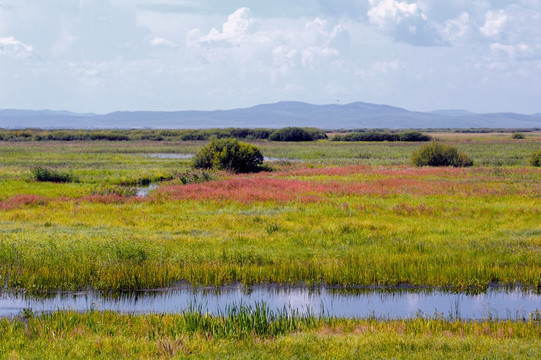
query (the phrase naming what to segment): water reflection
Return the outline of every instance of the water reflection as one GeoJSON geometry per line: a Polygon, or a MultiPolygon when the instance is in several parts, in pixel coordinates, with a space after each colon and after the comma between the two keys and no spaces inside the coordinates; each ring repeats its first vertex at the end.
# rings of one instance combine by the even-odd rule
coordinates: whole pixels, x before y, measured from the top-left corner
{"type": "Polygon", "coordinates": [[[285,158],[269,157],[264,157],[264,161],[273,162],[299,162],[302,160],[298,159],[285,158]]]}
{"type": "MultiPolygon", "coordinates": [[[[192,154],[167,153],[145,153],[139,155],[147,158],[170,159],[191,159],[196,155],[192,154]]],[[[263,161],[274,162],[296,162],[301,161],[298,159],[283,158],[273,157],[269,157],[265,156],[263,161]]]]}
{"type": "Polygon", "coordinates": [[[136,187],[135,190],[136,190],[136,194],[134,194],[138,197],[146,197],[154,190],[158,187],[158,184],[156,183],[152,183],[147,186],[136,187]]]}
{"type": "Polygon", "coordinates": [[[167,159],[190,159],[194,157],[194,154],[189,154],[169,153],[144,153],[146,154],[141,154],[141,156],[150,158],[167,159]]]}
{"type": "Polygon", "coordinates": [[[272,309],[292,308],[303,313],[309,310],[313,313],[319,315],[353,318],[373,317],[384,318],[406,318],[420,316],[471,319],[522,319],[537,311],[541,311],[541,295],[523,291],[519,289],[506,290],[493,288],[482,294],[449,293],[436,291],[430,292],[414,292],[407,290],[392,292],[375,290],[349,292],[326,288],[287,287],[279,286],[261,286],[249,287],[235,286],[216,288],[196,288],[186,286],[178,288],[162,290],[119,293],[114,296],[92,291],[75,293],[57,293],[39,298],[6,292],[0,295],[0,317],[16,316],[25,308],[30,308],[36,311],[52,311],[60,309],[72,309],[78,311],[87,311],[92,309],[136,313],[178,313],[184,311],[192,304],[202,306],[205,311],[216,313],[229,305],[242,303],[249,305],[264,302],[272,309]]]}

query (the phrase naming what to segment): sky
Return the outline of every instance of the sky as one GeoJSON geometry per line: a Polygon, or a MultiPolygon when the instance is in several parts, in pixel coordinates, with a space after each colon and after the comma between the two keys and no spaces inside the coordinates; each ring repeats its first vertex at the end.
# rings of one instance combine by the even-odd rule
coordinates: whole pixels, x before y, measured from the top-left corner
{"type": "Polygon", "coordinates": [[[343,104],[358,101],[403,107],[410,110],[463,109],[476,112],[498,112],[541,113],[541,0],[531,0],[243,0],[0,0],[0,108],[63,110],[100,113],[142,110],[162,111],[230,109],[288,100],[322,104],[343,104]]]}

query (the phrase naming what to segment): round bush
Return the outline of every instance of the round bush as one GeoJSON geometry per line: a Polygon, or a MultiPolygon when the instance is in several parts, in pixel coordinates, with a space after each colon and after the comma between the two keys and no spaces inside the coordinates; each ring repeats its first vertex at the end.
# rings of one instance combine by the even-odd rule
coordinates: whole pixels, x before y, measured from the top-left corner
{"type": "Polygon", "coordinates": [[[538,151],[533,153],[532,154],[530,157],[530,165],[537,167],[541,167],[541,150],[538,151]]]}
{"type": "Polygon", "coordinates": [[[216,169],[229,171],[237,173],[241,173],[256,172],[261,170],[261,166],[264,158],[260,150],[256,146],[249,144],[240,142],[233,138],[227,138],[225,139],[214,139],[208,144],[200,149],[194,158],[192,164],[194,168],[207,169],[216,169]]]}
{"type": "Polygon", "coordinates": [[[444,166],[465,167],[473,166],[473,161],[469,156],[464,153],[460,152],[454,147],[436,142],[428,143],[412,154],[412,163],[416,166],[444,166]]]}
{"type": "Polygon", "coordinates": [[[513,133],[512,135],[512,139],[524,139],[525,137],[525,135],[521,133],[513,133]]]}

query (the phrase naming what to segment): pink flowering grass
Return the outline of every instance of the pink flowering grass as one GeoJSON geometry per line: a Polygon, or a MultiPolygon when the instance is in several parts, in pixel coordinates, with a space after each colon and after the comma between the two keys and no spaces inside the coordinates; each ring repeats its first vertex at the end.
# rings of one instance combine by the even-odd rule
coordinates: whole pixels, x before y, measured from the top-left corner
{"type": "Polygon", "coordinates": [[[307,168],[290,170],[282,172],[235,176],[230,178],[201,184],[179,185],[162,185],[155,194],[154,198],[165,200],[170,199],[229,201],[236,201],[241,203],[268,202],[284,203],[297,201],[304,202],[318,202],[330,197],[353,196],[381,196],[402,195],[423,196],[438,195],[477,196],[514,195],[537,196],[541,195],[541,187],[530,182],[518,183],[508,180],[506,176],[494,176],[488,171],[480,172],[451,168],[411,168],[399,167],[391,169],[365,166],[348,166],[322,169],[307,168]],[[378,174],[379,178],[362,178],[378,174]],[[332,176],[329,178],[321,178],[321,176],[332,176]]]}

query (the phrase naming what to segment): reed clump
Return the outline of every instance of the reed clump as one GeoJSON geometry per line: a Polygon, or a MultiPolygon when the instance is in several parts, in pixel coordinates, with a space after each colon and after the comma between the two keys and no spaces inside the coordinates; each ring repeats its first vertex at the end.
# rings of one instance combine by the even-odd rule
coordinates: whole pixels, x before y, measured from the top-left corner
{"type": "Polygon", "coordinates": [[[76,182],[79,180],[70,173],[59,172],[55,170],[39,166],[36,166],[32,171],[32,177],[35,181],[42,182],[65,183],[76,182]]]}

